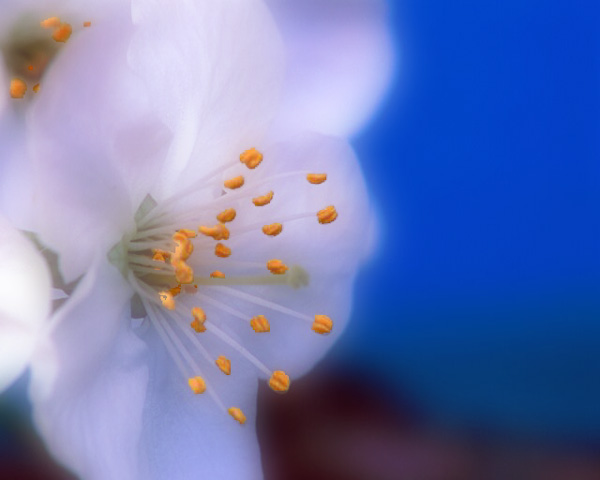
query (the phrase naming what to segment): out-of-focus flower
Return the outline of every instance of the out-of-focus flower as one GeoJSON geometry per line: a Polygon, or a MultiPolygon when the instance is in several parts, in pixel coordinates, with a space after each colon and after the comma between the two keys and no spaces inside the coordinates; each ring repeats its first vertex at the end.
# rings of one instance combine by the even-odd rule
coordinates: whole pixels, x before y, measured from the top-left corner
{"type": "MultiPolygon", "coordinates": [[[[176,2],[133,0],[130,13],[91,21],[94,26],[69,45],[68,55],[58,55],[44,76],[43,90],[27,112],[28,177],[32,204],[27,221],[43,244],[58,255],[62,277],[71,298],[51,317],[49,334],[33,359],[31,396],[36,424],[53,455],[83,478],[221,478],[230,480],[260,477],[260,459],[254,429],[257,378],[266,378],[275,391],[286,391],[291,380],[309,369],[340,334],[349,315],[353,278],[363,255],[371,221],[362,176],[352,151],[345,141],[322,135],[337,130],[298,116],[296,109],[281,104],[280,90],[284,84],[284,98],[291,98],[279,36],[268,9],[259,0],[213,0],[176,2]]],[[[322,113],[330,112],[331,104],[322,104],[322,113]]]]}

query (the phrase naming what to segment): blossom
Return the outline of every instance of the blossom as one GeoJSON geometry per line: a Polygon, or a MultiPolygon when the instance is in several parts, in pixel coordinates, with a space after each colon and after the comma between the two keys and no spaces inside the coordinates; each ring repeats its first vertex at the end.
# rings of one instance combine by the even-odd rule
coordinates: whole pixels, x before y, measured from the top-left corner
{"type": "Polygon", "coordinates": [[[47,335],[33,357],[31,395],[36,425],[54,456],[83,478],[254,478],[260,476],[260,458],[254,430],[257,378],[265,379],[276,393],[293,387],[293,380],[313,366],[339,336],[349,316],[353,280],[364,252],[370,221],[366,191],[358,164],[350,146],[309,121],[288,121],[296,112],[280,105],[280,89],[286,90],[282,44],[268,9],[259,0],[163,3],[159,1],[133,0],[130,11],[97,23],[69,46],[69,55],[58,56],[44,76],[44,89],[26,113],[32,208],[28,221],[45,247],[56,253],[69,300],[51,316],[47,335]]]}

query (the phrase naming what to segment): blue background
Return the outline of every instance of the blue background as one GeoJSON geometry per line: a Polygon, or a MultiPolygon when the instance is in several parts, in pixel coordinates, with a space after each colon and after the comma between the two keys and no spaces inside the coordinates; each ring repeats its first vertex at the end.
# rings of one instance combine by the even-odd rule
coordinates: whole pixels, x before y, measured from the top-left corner
{"type": "Polygon", "coordinates": [[[551,438],[600,439],[600,112],[599,2],[518,0],[463,0],[459,1],[405,0],[392,4],[393,36],[403,56],[395,85],[375,120],[355,142],[370,187],[381,216],[381,240],[374,260],[363,270],[356,287],[354,319],[332,355],[369,367],[418,402],[433,419],[460,426],[551,438]]]}

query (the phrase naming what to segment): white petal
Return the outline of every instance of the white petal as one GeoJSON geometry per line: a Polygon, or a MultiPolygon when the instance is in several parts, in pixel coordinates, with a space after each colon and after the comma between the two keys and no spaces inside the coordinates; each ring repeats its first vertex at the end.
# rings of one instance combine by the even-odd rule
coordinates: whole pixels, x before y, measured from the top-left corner
{"type": "MultiPolygon", "coordinates": [[[[236,160],[237,156],[260,139],[273,116],[278,100],[283,68],[280,40],[274,24],[261,0],[226,0],[182,1],[167,3],[157,0],[133,0],[133,17],[137,27],[129,53],[130,64],[139,75],[142,84],[150,91],[156,107],[176,137],[169,153],[169,159],[161,175],[170,192],[203,175],[222,163],[236,160]]],[[[155,192],[155,197],[160,198],[160,192],[155,192]]]]}
{"type": "Polygon", "coordinates": [[[393,51],[385,6],[383,0],[360,0],[350,2],[346,0],[270,0],[270,4],[283,34],[289,61],[285,87],[285,99],[280,117],[281,125],[291,129],[304,128],[342,136],[354,134],[370,119],[390,83],[393,69],[393,51]]]}
{"type": "Polygon", "coordinates": [[[137,477],[137,455],[148,372],[144,343],[130,331],[128,302],[131,291],[118,271],[111,265],[100,263],[85,276],[71,298],[52,320],[54,328],[44,348],[37,353],[32,365],[31,396],[35,422],[51,452],[57,459],[82,478],[96,480],[137,477]]]}
{"type": "MultiPolygon", "coordinates": [[[[164,480],[168,479],[207,478],[218,480],[242,480],[262,478],[259,447],[256,439],[255,426],[257,381],[251,367],[235,355],[231,356],[232,374],[227,376],[217,370],[216,366],[199,361],[205,381],[218,393],[226,408],[235,406],[241,409],[247,417],[246,424],[240,425],[226,412],[220,410],[207,392],[200,395],[193,395],[186,380],[176,368],[161,342],[156,337],[156,333],[153,329],[148,332],[147,339],[153,360],[150,366],[150,375],[141,444],[143,454],[141,458],[143,478],[164,480]]],[[[190,349],[196,359],[201,359],[199,352],[190,349]]]]}
{"type": "Polygon", "coordinates": [[[50,307],[50,276],[44,261],[31,242],[8,224],[6,220],[0,216],[0,258],[2,258],[2,267],[0,271],[0,392],[21,374],[29,360],[37,341],[39,332],[47,318],[50,307]]]}

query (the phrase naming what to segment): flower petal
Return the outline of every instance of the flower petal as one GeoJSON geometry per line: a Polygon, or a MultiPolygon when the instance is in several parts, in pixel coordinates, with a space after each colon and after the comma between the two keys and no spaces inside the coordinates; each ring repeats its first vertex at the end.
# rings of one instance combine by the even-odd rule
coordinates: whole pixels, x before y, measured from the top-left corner
{"type": "Polygon", "coordinates": [[[83,478],[94,480],[104,480],[110,478],[137,478],[137,456],[148,373],[145,344],[131,332],[128,305],[131,291],[117,269],[103,261],[95,261],[91,270],[87,273],[63,308],[58,311],[52,320],[53,328],[46,342],[36,354],[32,364],[32,383],[30,393],[36,425],[53,455],[66,466],[83,478]]]}
{"type": "Polygon", "coordinates": [[[50,307],[50,275],[43,259],[30,241],[10,225],[4,218],[0,216],[0,258],[2,258],[2,267],[0,271],[0,392],[22,373],[30,359],[40,331],[48,315],[50,307]]]}
{"type": "Polygon", "coordinates": [[[350,2],[346,0],[269,0],[270,4],[283,34],[289,61],[285,87],[285,97],[280,119],[282,125],[292,129],[296,128],[320,131],[324,133],[345,136],[354,134],[369,120],[390,83],[393,66],[393,51],[384,2],[380,0],[360,0],[350,2]]]}

